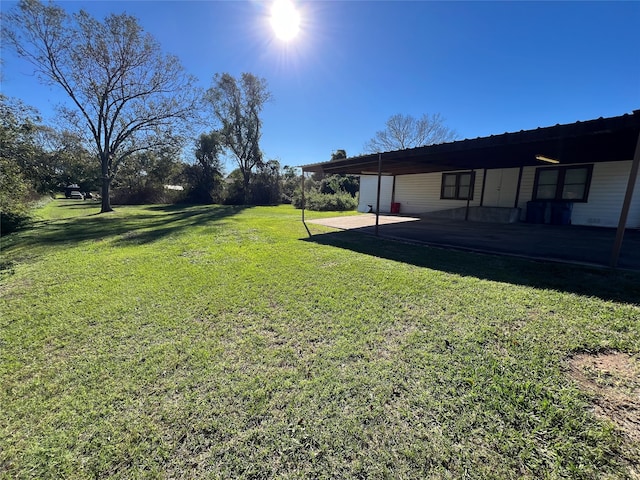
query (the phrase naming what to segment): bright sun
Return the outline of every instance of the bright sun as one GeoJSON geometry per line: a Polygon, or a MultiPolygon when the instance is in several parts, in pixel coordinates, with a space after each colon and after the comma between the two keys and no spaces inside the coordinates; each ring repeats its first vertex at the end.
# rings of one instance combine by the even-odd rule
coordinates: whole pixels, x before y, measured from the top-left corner
{"type": "Polygon", "coordinates": [[[293,3],[289,0],[276,0],[273,5],[271,11],[271,24],[277,37],[284,41],[292,40],[298,33],[300,24],[300,16],[293,3]]]}

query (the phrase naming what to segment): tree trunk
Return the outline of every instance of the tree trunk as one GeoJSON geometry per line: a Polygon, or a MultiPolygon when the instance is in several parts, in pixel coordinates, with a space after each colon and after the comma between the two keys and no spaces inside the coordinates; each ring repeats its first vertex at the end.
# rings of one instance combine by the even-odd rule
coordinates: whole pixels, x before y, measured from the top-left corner
{"type": "Polygon", "coordinates": [[[101,209],[100,213],[104,213],[113,211],[110,202],[110,180],[107,178],[103,178],[102,187],[101,209]]]}
{"type": "Polygon", "coordinates": [[[100,213],[104,213],[113,211],[110,202],[110,187],[111,179],[109,175],[108,168],[108,158],[101,158],[102,170],[102,188],[101,209],[100,213]]]}
{"type": "Polygon", "coordinates": [[[243,184],[244,204],[247,205],[249,204],[251,199],[250,196],[250,190],[249,186],[250,180],[250,171],[244,171],[243,174],[243,184]]]}

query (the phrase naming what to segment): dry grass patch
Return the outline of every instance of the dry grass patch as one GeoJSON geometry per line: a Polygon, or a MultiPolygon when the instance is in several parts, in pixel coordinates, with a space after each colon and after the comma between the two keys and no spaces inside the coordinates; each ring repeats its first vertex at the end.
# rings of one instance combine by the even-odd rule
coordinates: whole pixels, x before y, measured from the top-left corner
{"type": "Polygon", "coordinates": [[[584,353],[575,356],[569,360],[570,376],[579,383],[581,387],[594,396],[594,410],[597,415],[608,418],[630,437],[633,441],[640,442],[640,361],[633,356],[623,353],[611,352],[593,355],[584,353]]]}
{"type": "Polygon", "coordinates": [[[569,376],[578,383],[580,387],[592,396],[594,413],[599,417],[607,419],[612,422],[629,441],[629,448],[636,456],[636,460],[630,460],[631,477],[640,479],[640,466],[637,457],[640,452],[640,361],[637,356],[619,352],[607,352],[598,354],[582,353],[569,359],[569,376]]]}

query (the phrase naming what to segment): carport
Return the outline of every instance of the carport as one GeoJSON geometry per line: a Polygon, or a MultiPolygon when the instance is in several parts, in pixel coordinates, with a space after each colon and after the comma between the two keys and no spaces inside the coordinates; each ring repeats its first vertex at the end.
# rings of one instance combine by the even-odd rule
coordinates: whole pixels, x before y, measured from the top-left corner
{"type": "MultiPolygon", "coordinates": [[[[635,110],[633,114],[549,127],[390,152],[383,152],[302,166],[304,191],[304,177],[306,172],[333,174],[378,175],[378,196],[375,208],[375,223],[370,228],[375,235],[380,235],[384,226],[384,236],[394,236],[410,240],[419,227],[431,231],[448,230],[449,238],[462,229],[467,233],[464,237],[473,245],[461,245],[461,248],[488,250],[500,251],[481,242],[488,236],[496,236],[499,230],[509,227],[513,237],[504,237],[502,241],[517,244],[517,237],[526,238],[536,232],[542,235],[536,257],[546,257],[544,245],[562,241],[558,234],[575,235],[576,241],[587,234],[609,243],[608,259],[599,258],[597,262],[617,267],[626,233],[632,233],[634,238],[637,232],[627,232],[627,219],[640,164],[640,110],[635,110]],[[551,162],[564,165],[620,161],[632,159],[631,168],[622,204],[617,229],[565,226],[554,229],[543,226],[527,224],[498,225],[475,222],[449,222],[442,219],[380,226],[380,185],[382,176],[466,170],[473,172],[498,168],[520,168],[516,198],[517,205],[523,168],[551,162]]],[[[564,249],[573,248],[571,243],[564,243],[564,249]]],[[[302,220],[306,221],[303,207],[302,220]]]]}

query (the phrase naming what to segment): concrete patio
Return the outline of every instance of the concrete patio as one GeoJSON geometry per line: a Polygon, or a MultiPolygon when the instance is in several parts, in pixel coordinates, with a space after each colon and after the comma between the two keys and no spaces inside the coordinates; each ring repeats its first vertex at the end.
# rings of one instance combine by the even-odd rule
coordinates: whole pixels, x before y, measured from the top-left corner
{"type": "MultiPolygon", "coordinates": [[[[515,256],[548,261],[572,263],[607,267],[609,263],[616,233],[612,228],[519,223],[502,224],[465,221],[436,218],[380,215],[378,233],[381,237],[432,246],[503,255],[515,256]]],[[[317,224],[344,230],[356,231],[367,234],[375,234],[375,214],[363,214],[362,215],[306,220],[307,224],[317,224]]],[[[640,230],[626,230],[617,268],[636,270],[640,270],[640,230]]]]}

